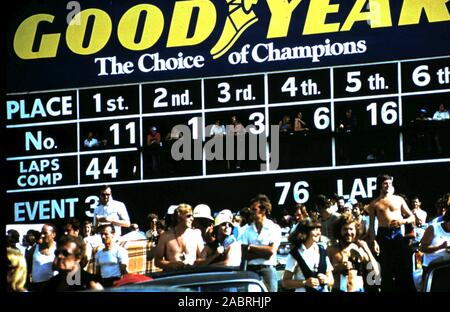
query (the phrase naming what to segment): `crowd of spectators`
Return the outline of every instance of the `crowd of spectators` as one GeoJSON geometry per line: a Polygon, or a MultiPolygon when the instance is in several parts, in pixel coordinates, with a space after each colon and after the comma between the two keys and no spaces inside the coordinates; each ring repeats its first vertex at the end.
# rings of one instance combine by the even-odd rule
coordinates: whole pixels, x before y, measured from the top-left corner
{"type": "Polygon", "coordinates": [[[343,197],[317,196],[310,208],[301,203],[284,211],[279,218],[272,218],[272,204],[266,195],[260,194],[251,199],[248,206],[234,211],[227,209],[215,212],[206,203],[193,207],[186,203],[170,206],[165,215],[161,219],[155,211],[148,214],[148,222],[141,232],[137,223],[131,223],[125,204],[112,198],[112,190],[108,185],[100,189],[100,202],[94,213],[94,219],[79,223],[76,219],[67,220],[60,234],[54,224],[45,224],[40,232],[29,230],[19,245],[20,235],[16,230],[11,229],[7,231],[8,287],[9,291],[63,291],[112,287],[129,274],[129,263],[131,256],[123,243],[131,241],[146,241],[151,251],[147,256],[153,263],[152,271],[180,270],[195,266],[227,266],[257,272],[270,292],[285,291],[376,291],[415,291],[412,268],[413,253],[420,254],[424,271],[435,259],[449,258],[450,234],[450,192],[436,200],[436,215],[432,216],[430,209],[423,210],[419,197],[412,197],[410,203],[405,196],[394,195],[393,178],[387,175],[379,175],[378,182],[379,196],[366,205],[352,199],[346,201],[343,197]],[[284,251],[289,251],[281,277],[276,273],[279,266],[280,246],[290,245],[284,251]]]}

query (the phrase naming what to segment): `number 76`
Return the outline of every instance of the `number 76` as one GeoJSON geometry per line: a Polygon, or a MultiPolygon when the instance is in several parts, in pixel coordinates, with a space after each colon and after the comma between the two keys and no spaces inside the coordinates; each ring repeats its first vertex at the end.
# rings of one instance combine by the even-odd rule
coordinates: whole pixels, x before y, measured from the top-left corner
{"type": "MultiPolygon", "coordinates": [[[[296,183],[295,184],[293,188],[293,196],[296,203],[304,203],[308,201],[309,197],[309,192],[307,188],[309,187],[309,186],[308,182],[304,181],[300,181],[296,183]]],[[[276,182],[274,187],[283,187],[283,189],[278,202],[278,205],[284,205],[291,186],[291,182],[276,182]]]]}

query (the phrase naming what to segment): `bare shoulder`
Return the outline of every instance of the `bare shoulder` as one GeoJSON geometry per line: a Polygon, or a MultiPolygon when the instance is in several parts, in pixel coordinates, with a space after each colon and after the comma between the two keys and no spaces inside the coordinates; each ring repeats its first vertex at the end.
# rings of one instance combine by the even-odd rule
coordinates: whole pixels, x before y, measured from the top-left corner
{"type": "Polygon", "coordinates": [[[188,229],[189,232],[188,233],[193,236],[197,236],[202,237],[202,235],[200,229],[193,229],[192,228],[188,229]]]}
{"type": "Polygon", "coordinates": [[[370,201],[369,205],[368,209],[369,207],[369,210],[373,210],[376,209],[376,208],[379,204],[380,198],[379,196],[370,201]]]}
{"type": "Polygon", "coordinates": [[[335,255],[339,252],[339,249],[335,246],[328,246],[326,250],[328,255],[331,257],[335,255]]]}
{"type": "Polygon", "coordinates": [[[357,240],[356,245],[364,249],[365,248],[369,248],[367,242],[363,240],[357,240]]]}
{"type": "Polygon", "coordinates": [[[164,242],[166,242],[174,238],[174,233],[170,230],[166,230],[168,231],[164,231],[161,235],[159,239],[159,241],[164,242]]]}
{"type": "Polygon", "coordinates": [[[394,200],[404,203],[402,202],[405,202],[404,198],[398,195],[394,195],[392,196],[394,200]]]}
{"type": "Polygon", "coordinates": [[[409,209],[408,205],[403,197],[396,195],[394,195],[393,198],[394,205],[400,208],[405,210],[409,210],[409,209]]]}

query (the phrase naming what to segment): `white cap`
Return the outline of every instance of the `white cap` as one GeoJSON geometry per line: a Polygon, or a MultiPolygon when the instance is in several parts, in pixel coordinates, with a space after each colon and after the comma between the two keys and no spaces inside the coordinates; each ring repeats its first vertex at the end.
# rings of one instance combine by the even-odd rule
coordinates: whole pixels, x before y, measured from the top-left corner
{"type": "Polygon", "coordinates": [[[221,210],[218,214],[224,214],[228,216],[232,219],[233,218],[233,214],[231,210],[227,209],[223,209],[225,210],[221,210]]]}
{"type": "Polygon", "coordinates": [[[194,207],[193,214],[194,218],[206,218],[210,220],[214,220],[211,214],[211,210],[209,206],[205,204],[200,204],[194,207]]]}
{"type": "Polygon", "coordinates": [[[179,206],[176,205],[173,205],[169,206],[169,207],[167,211],[167,215],[171,215],[174,214],[175,209],[179,206]]]}
{"type": "Polygon", "coordinates": [[[231,216],[227,213],[222,213],[222,210],[216,217],[214,221],[214,225],[217,226],[219,225],[227,222],[232,224],[233,226],[232,220],[232,216],[231,216]]]}

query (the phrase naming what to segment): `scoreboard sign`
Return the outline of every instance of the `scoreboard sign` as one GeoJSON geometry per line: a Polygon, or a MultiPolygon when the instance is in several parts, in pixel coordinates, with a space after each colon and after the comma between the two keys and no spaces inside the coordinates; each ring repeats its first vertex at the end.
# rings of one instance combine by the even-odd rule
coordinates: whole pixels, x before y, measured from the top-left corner
{"type": "Polygon", "coordinates": [[[215,212],[225,208],[237,211],[247,205],[250,198],[259,193],[267,194],[273,202],[275,217],[298,202],[312,208],[317,194],[338,195],[366,202],[376,195],[376,175],[387,172],[395,176],[397,191],[409,196],[418,195],[432,214],[435,198],[449,191],[450,162],[449,121],[432,119],[441,104],[450,109],[450,13],[448,1],[330,0],[191,0],[165,1],[138,0],[131,1],[33,1],[15,6],[8,16],[7,41],[7,90],[1,113],[6,135],[4,185],[6,189],[3,216],[8,224],[57,223],[67,218],[90,219],[98,202],[98,191],[102,184],[111,184],[115,198],[126,203],[132,222],[141,223],[150,211],[163,215],[169,205],[185,202],[192,204],[208,203],[215,212]],[[160,134],[160,144],[151,144],[156,132],[160,134]]]}

